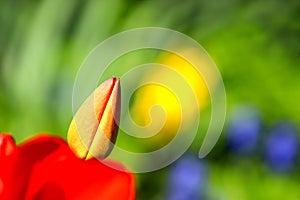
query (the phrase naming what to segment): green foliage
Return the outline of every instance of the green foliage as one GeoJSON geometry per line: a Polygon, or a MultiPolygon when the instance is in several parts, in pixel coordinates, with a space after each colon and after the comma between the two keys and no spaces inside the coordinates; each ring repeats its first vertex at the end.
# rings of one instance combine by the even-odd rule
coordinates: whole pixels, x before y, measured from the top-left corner
{"type": "MultiPolygon", "coordinates": [[[[261,110],[267,122],[271,123],[282,118],[294,121],[300,126],[300,108],[299,104],[300,92],[300,45],[299,41],[300,29],[300,4],[298,0],[284,1],[249,1],[239,0],[217,1],[182,1],[176,0],[171,2],[164,0],[143,1],[125,0],[100,1],[94,0],[87,1],[29,0],[20,1],[0,1],[0,131],[11,132],[19,142],[36,133],[45,131],[65,137],[69,123],[72,117],[72,88],[76,73],[87,54],[99,43],[111,35],[132,28],[150,26],[158,26],[175,29],[192,37],[202,44],[215,61],[222,74],[227,92],[229,110],[238,103],[247,102],[257,105],[261,110]]],[[[218,164],[212,165],[211,194],[224,194],[226,199],[296,199],[300,197],[295,178],[274,176],[260,168],[260,164],[251,163],[251,169],[244,169],[244,164],[227,163],[224,167],[218,164]]],[[[141,184],[147,181],[163,183],[163,179],[141,176],[139,180],[141,184]]],[[[138,194],[146,190],[152,191],[149,184],[139,186],[138,194]]],[[[123,63],[121,58],[116,64],[123,63]]],[[[163,187],[159,193],[163,193],[163,187]]],[[[216,195],[215,199],[221,199],[216,195]]]]}

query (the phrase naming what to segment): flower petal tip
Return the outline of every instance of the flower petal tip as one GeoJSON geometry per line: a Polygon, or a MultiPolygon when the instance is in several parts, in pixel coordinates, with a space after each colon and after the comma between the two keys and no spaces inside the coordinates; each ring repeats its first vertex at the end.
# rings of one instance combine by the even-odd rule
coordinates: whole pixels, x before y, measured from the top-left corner
{"type": "Polygon", "coordinates": [[[5,156],[7,156],[11,155],[16,148],[15,142],[13,138],[10,134],[4,133],[0,133],[0,157],[5,156]]]}

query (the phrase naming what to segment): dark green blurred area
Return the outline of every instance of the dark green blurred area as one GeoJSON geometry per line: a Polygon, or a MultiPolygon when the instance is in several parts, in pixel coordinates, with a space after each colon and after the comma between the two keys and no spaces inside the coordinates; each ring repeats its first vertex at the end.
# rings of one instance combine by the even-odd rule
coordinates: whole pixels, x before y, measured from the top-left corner
{"type": "MultiPolygon", "coordinates": [[[[260,108],[267,125],[282,119],[290,120],[300,126],[300,81],[299,77],[300,73],[300,1],[246,1],[240,0],[218,1],[157,1],[112,0],[108,1],[67,1],[48,0],[36,1],[32,0],[12,1],[0,1],[0,132],[11,132],[18,142],[40,132],[48,132],[66,137],[68,126],[72,118],[72,89],[76,74],[81,64],[90,51],[103,40],[116,33],[133,28],[151,26],[170,28],[184,33],[198,41],[209,53],[218,66],[223,78],[227,93],[228,113],[236,105],[243,103],[250,103],[260,108]]],[[[215,199],[300,199],[297,177],[300,175],[280,177],[265,172],[262,166],[254,159],[236,164],[236,159],[230,162],[212,161],[211,174],[211,187],[210,191],[215,199]],[[249,169],[247,161],[253,167],[249,169]]],[[[164,179],[167,169],[149,174],[139,175],[137,181],[138,199],[162,199],[164,194],[164,179]]]]}

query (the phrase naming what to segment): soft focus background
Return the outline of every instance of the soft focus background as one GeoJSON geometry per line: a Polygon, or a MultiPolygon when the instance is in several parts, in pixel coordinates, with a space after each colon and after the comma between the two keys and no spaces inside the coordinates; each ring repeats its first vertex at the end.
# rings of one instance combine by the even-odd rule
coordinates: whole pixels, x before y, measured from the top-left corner
{"type": "MultiPolygon", "coordinates": [[[[0,8],[0,132],[11,132],[18,143],[39,132],[48,132],[65,137],[72,115],[72,89],[76,74],[83,60],[96,45],[113,34],[136,27],[155,26],[170,28],[184,33],[198,41],[208,52],[219,68],[224,80],[228,102],[226,124],[221,138],[214,150],[203,160],[198,159],[197,154],[201,141],[196,141],[185,155],[171,166],[155,172],[137,175],[137,199],[212,199],[216,200],[277,199],[295,200],[300,199],[299,140],[300,112],[300,67],[300,0],[284,1],[249,1],[239,0],[217,1],[182,1],[176,0],[171,2],[164,0],[141,1],[133,0],[90,1],[26,0],[1,0],[0,8]]],[[[172,56],[145,51],[117,61],[118,65],[130,66],[151,61],[153,57],[162,62],[172,63],[172,56]]],[[[141,115],[142,108],[133,105],[131,113],[137,122],[143,124],[144,119],[141,115]]],[[[165,92],[156,88],[146,88],[147,93],[153,95],[165,92]]],[[[135,96],[135,102],[142,102],[143,92],[135,96]]],[[[199,103],[203,106],[204,118],[209,105],[199,103]]],[[[153,143],[160,143],[164,138],[154,139],[153,143]]],[[[170,126],[163,132],[172,133],[170,126]]],[[[124,140],[126,144],[130,145],[130,140],[124,140]]],[[[140,148],[137,144],[136,151],[140,148]]]]}

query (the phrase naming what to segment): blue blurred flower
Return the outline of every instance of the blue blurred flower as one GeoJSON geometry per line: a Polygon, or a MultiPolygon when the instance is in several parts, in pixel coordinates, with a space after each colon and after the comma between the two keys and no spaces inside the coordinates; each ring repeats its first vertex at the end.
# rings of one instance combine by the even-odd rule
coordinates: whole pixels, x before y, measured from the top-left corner
{"type": "Polygon", "coordinates": [[[256,108],[248,106],[243,106],[235,109],[231,116],[228,128],[227,137],[228,144],[229,148],[239,154],[245,155],[250,154],[254,152],[257,146],[262,124],[262,119],[260,114],[256,108]]]}
{"type": "Polygon", "coordinates": [[[208,167],[204,161],[199,159],[197,156],[188,155],[181,158],[170,168],[168,180],[168,189],[167,200],[196,200],[203,199],[205,194],[206,187],[208,176],[208,167]]]}
{"type": "Polygon", "coordinates": [[[276,171],[284,172],[291,170],[295,166],[296,162],[298,147],[298,139],[296,131],[296,127],[292,124],[287,122],[281,122],[274,126],[269,135],[266,139],[265,144],[265,157],[266,161],[270,168],[276,171]]]}

